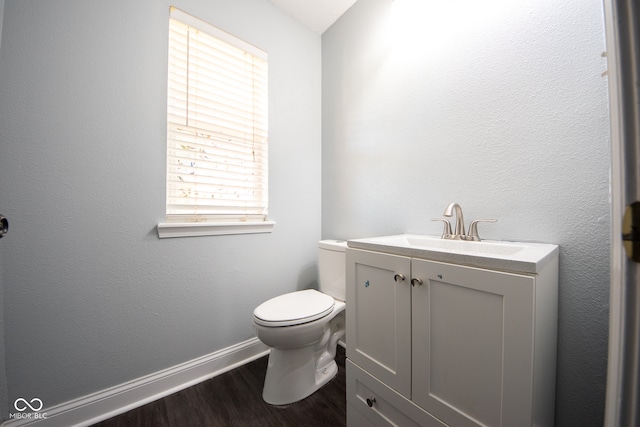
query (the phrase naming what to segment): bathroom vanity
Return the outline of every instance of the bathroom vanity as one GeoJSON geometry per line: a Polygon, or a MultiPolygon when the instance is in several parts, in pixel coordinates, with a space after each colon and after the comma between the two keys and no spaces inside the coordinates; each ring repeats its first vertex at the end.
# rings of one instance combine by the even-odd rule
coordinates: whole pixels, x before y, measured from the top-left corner
{"type": "Polygon", "coordinates": [[[349,241],[346,255],[347,389],[347,425],[352,426],[387,425],[412,426],[552,426],[554,417],[558,278],[558,247],[554,245],[527,243],[446,241],[435,237],[408,235],[401,235],[349,241]]]}

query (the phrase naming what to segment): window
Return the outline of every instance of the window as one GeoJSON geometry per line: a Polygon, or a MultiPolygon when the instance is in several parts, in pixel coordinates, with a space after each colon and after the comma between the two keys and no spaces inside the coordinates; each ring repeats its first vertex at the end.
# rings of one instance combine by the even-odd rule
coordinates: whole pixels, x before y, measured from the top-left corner
{"type": "Polygon", "coordinates": [[[273,223],[266,221],[268,202],[267,56],[265,52],[235,37],[172,7],[170,12],[167,117],[167,176],[166,223],[158,226],[160,237],[165,237],[162,232],[181,224],[198,224],[223,231],[203,234],[236,234],[225,231],[251,228],[236,225],[264,223],[273,227],[273,223]]]}

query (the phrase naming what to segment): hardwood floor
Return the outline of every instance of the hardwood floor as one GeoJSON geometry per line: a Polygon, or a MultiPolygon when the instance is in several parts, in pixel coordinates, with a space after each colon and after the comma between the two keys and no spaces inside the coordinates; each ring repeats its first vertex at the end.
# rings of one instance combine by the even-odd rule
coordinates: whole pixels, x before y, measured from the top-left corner
{"type": "Polygon", "coordinates": [[[147,426],[152,427],[257,426],[334,427],[346,425],[345,351],[339,345],[336,360],[339,370],[335,378],[321,389],[304,400],[285,406],[272,406],[265,403],[261,398],[263,384],[267,363],[267,356],[214,378],[97,424],[92,427],[120,427],[147,426]]]}

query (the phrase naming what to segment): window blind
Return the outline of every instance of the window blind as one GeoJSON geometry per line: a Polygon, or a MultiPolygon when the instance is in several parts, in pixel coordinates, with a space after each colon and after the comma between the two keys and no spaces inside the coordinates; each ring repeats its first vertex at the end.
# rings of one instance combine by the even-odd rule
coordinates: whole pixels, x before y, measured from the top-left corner
{"type": "Polygon", "coordinates": [[[266,53],[233,36],[172,7],[170,19],[167,120],[167,201],[166,212],[168,221],[204,221],[217,220],[230,221],[265,220],[268,208],[268,134],[267,95],[268,66],[266,53]]]}

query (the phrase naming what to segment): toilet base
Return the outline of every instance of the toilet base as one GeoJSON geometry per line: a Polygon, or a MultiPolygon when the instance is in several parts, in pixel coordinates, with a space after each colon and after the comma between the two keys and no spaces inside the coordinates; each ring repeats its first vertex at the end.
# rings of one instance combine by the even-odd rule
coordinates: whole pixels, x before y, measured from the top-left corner
{"type": "Polygon", "coordinates": [[[330,327],[326,329],[319,342],[299,348],[291,349],[272,348],[269,357],[263,392],[264,401],[273,405],[284,405],[296,402],[308,397],[336,376],[338,369],[335,359],[337,343],[344,335],[344,315],[341,313],[330,321],[330,327]]]}
{"type": "Polygon", "coordinates": [[[313,357],[313,347],[293,350],[287,350],[271,349],[262,397],[265,402],[274,405],[284,405],[296,402],[305,398],[312,394],[336,376],[338,369],[335,360],[331,360],[323,366],[316,367],[317,357],[313,357]]]}

